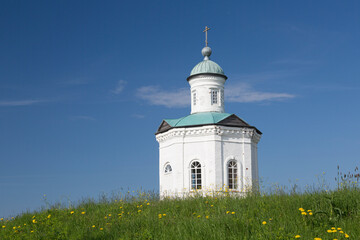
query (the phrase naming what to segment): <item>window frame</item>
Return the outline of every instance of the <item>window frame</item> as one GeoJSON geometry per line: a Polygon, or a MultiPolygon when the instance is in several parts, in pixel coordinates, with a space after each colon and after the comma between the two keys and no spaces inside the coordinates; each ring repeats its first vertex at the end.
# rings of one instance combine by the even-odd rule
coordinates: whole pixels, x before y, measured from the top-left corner
{"type": "Polygon", "coordinates": [[[173,170],[172,171],[172,167],[170,163],[166,163],[164,167],[164,174],[171,174],[173,170]],[[168,165],[170,168],[171,169],[168,169],[168,165]]]}
{"type": "Polygon", "coordinates": [[[218,105],[219,103],[219,89],[211,88],[210,91],[210,95],[211,105],[218,105]]]}
{"type": "Polygon", "coordinates": [[[238,183],[239,177],[238,179],[239,173],[239,168],[238,163],[236,160],[232,159],[228,161],[226,166],[227,168],[227,176],[226,174],[227,182],[227,186],[230,191],[237,191],[239,187],[239,181],[238,183]]]}
{"type": "Polygon", "coordinates": [[[190,167],[190,187],[191,191],[195,191],[203,189],[202,188],[203,183],[202,179],[203,175],[202,170],[203,168],[200,162],[201,161],[195,160],[191,162],[190,167]]]}

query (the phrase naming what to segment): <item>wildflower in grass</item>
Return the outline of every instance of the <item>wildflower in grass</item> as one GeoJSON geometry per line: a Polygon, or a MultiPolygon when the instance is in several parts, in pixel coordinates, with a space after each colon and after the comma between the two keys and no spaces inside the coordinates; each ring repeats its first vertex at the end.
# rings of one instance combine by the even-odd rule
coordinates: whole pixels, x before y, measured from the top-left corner
{"type": "Polygon", "coordinates": [[[111,214],[108,214],[109,217],[111,217],[111,214]]]}
{"type": "Polygon", "coordinates": [[[197,218],[200,218],[202,216],[198,215],[197,218]]]}
{"type": "Polygon", "coordinates": [[[302,215],[307,215],[307,213],[305,212],[301,212],[302,215]]]}
{"type": "Polygon", "coordinates": [[[308,213],[310,216],[314,214],[311,212],[308,213]]]}
{"type": "Polygon", "coordinates": [[[314,238],[314,240],[323,240],[320,238],[316,238],[318,237],[314,238]]]}
{"type": "Polygon", "coordinates": [[[161,219],[162,218],[162,214],[158,214],[158,218],[161,219]]]}
{"type": "Polygon", "coordinates": [[[342,229],[338,227],[337,230],[342,230],[342,229]]]}
{"type": "Polygon", "coordinates": [[[85,211],[81,212],[82,215],[86,214],[85,213],[85,211]]]}
{"type": "Polygon", "coordinates": [[[138,213],[141,213],[142,210],[138,210],[138,213]]]}
{"type": "Polygon", "coordinates": [[[33,230],[29,231],[32,233],[35,231],[33,230]]]}
{"type": "Polygon", "coordinates": [[[345,233],[345,238],[349,238],[349,235],[345,233]]]}
{"type": "Polygon", "coordinates": [[[226,211],[226,214],[229,214],[230,212],[231,211],[226,211]]]}
{"type": "Polygon", "coordinates": [[[7,226],[3,225],[2,228],[5,228],[7,226]]]}
{"type": "Polygon", "coordinates": [[[74,214],[74,211],[71,211],[70,214],[74,214]]]}
{"type": "Polygon", "coordinates": [[[206,216],[206,219],[209,219],[209,216],[206,216]]]}
{"type": "Polygon", "coordinates": [[[166,216],[166,214],[163,214],[163,216],[166,216]]]}
{"type": "Polygon", "coordinates": [[[265,221],[263,221],[262,224],[265,225],[268,223],[265,221]]]}
{"type": "Polygon", "coordinates": [[[26,223],[24,223],[24,226],[26,226],[26,223]]]}
{"type": "Polygon", "coordinates": [[[307,210],[307,212],[312,212],[312,210],[307,210]]]}
{"type": "Polygon", "coordinates": [[[34,219],[35,218],[35,214],[32,218],[34,219]]]}
{"type": "Polygon", "coordinates": [[[234,213],[236,212],[231,212],[232,215],[236,214],[234,213]]]}
{"type": "Polygon", "coordinates": [[[3,221],[3,218],[0,218],[0,221],[3,221]]]}
{"type": "Polygon", "coordinates": [[[299,211],[304,212],[302,211],[306,211],[302,208],[299,208],[299,211]]]}
{"type": "Polygon", "coordinates": [[[298,239],[302,237],[300,235],[296,235],[295,238],[296,239],[298,239]]]}
{"type": "Polygon", "coordinates": [[[328,233],[332,233],[332,230],[330,229],[327,230],[328,233]]]}
{"type": "Polygon", "coordinates": [[[100,228],[101,232],[103,229],[104,228],[100,228]]]}
{"type": "Polygon", "coordinates": [[[47,217],[49,220],[51,218],[51,214],[50,213],[47,217]]]}
{"type": "Polygon", "coordinates": [[[344,232],[341,230],[342,231],[338,231],[343,234],[344,232]]]}
{"type": "Polygon", "coordinates": [[[13,229],[15,230],[16,228],[14,225],[13,229]]]}
{"type": "Polygon", "coordinates": [[[95,228],[95,225],[92,225],[92,228],[95,228]]]}
{"type": "Polygon", "coordinates": [[[33,219],[32,221],[33,223],[37,223],[36,219],[33,219]]]}
{"type": "Polygon", "coordinates": [[[147,203],[147,205],[150,205],[150,203],[147,203]]]}
{"type": "Polygon", "coordinates": [[[213,205],[209,206],[212,207],[213,207],[213,205]]]}

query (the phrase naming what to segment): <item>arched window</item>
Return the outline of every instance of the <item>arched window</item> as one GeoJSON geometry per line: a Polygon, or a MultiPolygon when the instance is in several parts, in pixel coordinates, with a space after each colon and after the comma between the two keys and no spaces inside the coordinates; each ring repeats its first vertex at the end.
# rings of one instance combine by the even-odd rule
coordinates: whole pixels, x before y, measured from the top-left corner
{"type": "Polygon", "coordinates": [[[165,173],[171,173],[172,172],[172,168],[170,164],[167,164],[165,167],[165,173]]]}
{"type": "Polygon", "coordinates": [[[238,179],[238,175],[237,170],[238,170],[237,166],[237,162],[233,160],[230,160],[227,167],[228,169],[228,185],[229,189],[237,189],[238,185],[237,183],[238,179]]]}
{"type": "Polygon", "coordinates": [[[191,165],[191,189],[197,190],[195,189],[201,189],[202,185],[201,178],[201,165],[198,161],[194,161],[191,165]]]}

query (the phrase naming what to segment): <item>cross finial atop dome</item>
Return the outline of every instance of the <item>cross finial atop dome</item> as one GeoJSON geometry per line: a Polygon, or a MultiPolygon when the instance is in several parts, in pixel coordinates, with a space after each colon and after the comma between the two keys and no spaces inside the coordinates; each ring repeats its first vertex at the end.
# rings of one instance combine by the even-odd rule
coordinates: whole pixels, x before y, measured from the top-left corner
{"type": "Polygon", "coordinates": [[[204,31],[202,32],[205,32],[205,47],[209,46],[208,45],[207,36],[208,29],[209,30],[211,29],[206,26],[204,31]]]}

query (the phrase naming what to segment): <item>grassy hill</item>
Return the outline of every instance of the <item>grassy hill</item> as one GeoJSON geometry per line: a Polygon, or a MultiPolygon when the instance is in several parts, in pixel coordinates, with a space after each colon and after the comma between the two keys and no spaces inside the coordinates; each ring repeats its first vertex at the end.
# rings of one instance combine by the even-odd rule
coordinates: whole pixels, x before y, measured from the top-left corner
{"type": "Polygon", "coordinates": [[[359,188],[355,187],[332,191],[322,191],[299,194],[252,194],[244,198],[225,197],[196,197],[183,200],[167,200],[159,201],[147,194],[140,194],[137,198],[115,200],[87,201],[74,208],[58,208],[54,207],[43,211],[23,214],[12,219],[1,219],[0,224],[0,239],[113,239],[257,239],[323,239],[360,239],[360,193],[359,188]]]}

